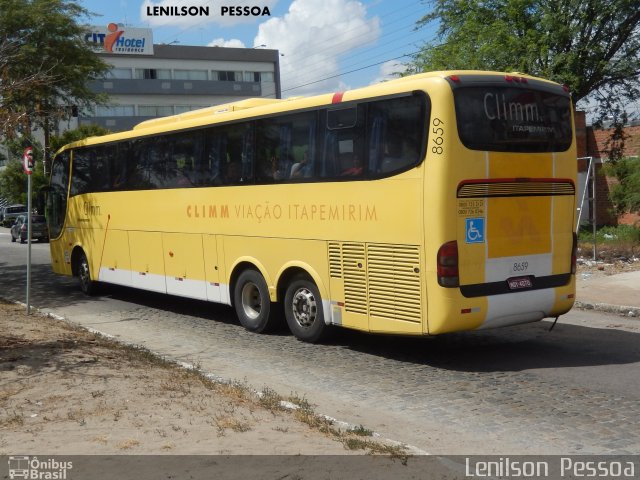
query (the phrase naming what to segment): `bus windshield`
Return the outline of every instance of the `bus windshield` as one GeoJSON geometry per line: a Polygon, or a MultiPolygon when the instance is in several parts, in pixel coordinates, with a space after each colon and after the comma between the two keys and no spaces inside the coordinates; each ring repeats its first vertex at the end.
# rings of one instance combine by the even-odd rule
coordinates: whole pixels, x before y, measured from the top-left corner
{"type": "Polygon", "coordinates": [[[540,152],[565,151],[570,147],[572,139],[570,100],[568,95],[561,95],[545,91],[519,87],[486,86],[456,87],[454,93],[457,120],[460,139],[465,146],[473,150],[512,152],[540,152]]]}

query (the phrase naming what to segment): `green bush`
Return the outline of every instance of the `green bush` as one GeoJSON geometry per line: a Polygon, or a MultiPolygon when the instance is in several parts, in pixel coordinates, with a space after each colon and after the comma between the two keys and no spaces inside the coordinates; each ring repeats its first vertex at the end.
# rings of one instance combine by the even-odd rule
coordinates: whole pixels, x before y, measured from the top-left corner
{"type": "MultiPolygon", "coordinates": [[[[603,227],[596,231],[596,241],[601,244],[605,244],[628,243],[640,245],[640,228],[629,225],[622,225],[614,227],[603,227]]],[[[593,243],[593,232],[591,226],[583,226],[578,233],[580,243],[593,243]]]]}
{"type": "Polygon", "coordinates": [[[617,178],[619,184],[612,186],[610,197],[618,213],[640,211],[640,158],[625,158],[607,165],[607,173],[617,178]]]}

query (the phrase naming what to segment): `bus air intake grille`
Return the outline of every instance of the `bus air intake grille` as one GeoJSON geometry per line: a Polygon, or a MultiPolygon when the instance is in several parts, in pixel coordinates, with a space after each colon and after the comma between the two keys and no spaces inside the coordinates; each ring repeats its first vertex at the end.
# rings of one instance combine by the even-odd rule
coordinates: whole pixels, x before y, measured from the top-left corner
{"type": "Polygon", "coordinates": [[[364,244],[350,243],[342,243],[342,269],[344,280],[345,309],[349,312],[367,315],[367,284],[365,258],[365,248],[364,244]]]}
{"type": "Polygon", "coordinates": [[[341,247],[340,243],[334,242],[329,242],[328,246],[329,264],[329,272],[331,277],[336,278],[342,278],[342,266],[341,251],[341,247]]]}
{"type": "Polygon", "coordinates": [[[501,197],[555,196],[575,195],[575,188],[574,184],[571,180],[523,179],[498,179],[500,180],[482,181],[472,180],[468,181],[464,181],[459,184],[457,191],[457,198],[476,198],[501,197]]]}
{"type": "Polygon", "coordinates": [[[421,322],[421,298],[422,289],[420,271],[420,256],[418,247],[409,245],[398,245],[368,244],[367,250],[368,285],[369,295],[369,315],[398,320],[421,322]]]}

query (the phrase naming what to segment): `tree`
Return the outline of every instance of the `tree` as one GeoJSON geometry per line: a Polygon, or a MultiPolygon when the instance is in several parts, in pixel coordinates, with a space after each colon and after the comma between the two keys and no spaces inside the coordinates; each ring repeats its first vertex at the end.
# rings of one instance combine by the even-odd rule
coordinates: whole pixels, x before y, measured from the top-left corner
{"type": "MultiPolygon", "coordinates": [[[[9,152],[9,160],[5,168],[0,174],[0,189],[2,196],[12,203],[16,203],[27,204],[27,176],[23,171],[22,158],[25,146],[32,146],[34,150],[35,169],[32,175],[32,191],[34,200],[41,188],[47,184],[47,180],[44,174],[42,158],[43,158],[43,149],[39,142],[32,139],[20,139],[6,142],[9,152]]],[[[32,204],[36,205],[36,201],[32,204]]]]}
{"type": "Polygon", "coordinates": [[[3,59],[0,63],[0,115],[4,115],[3,134],[11,139],[20,133],[29,136],[37,126],[43,129],[45,138],[44,153],[45,169],[48,162],[49,151],[48,147],[51,128],[57,120],[69,118],[72,107],[85,108],[105,100],[88,87],[89,81],[103,77],[109,67],[89,48],[84,40],[85,28],[78,22],[89,17],[89,12],[73,0],[0,0],[0,50],[3,59]]]}
{"type": "Polygon", "coordinates": [[[598,102],[600,117],[614,115],[614,122],[622,122],[627,102],[638,98],[638,76],[640,72],[640,8],[635,0],[431,0],[432,10],[418,22],[418,28],[438,22],[437,42],[428,43],[413,59],[408,72],[451,69],[473,69],[523,72],[552,80],[570,87],[575,103],[587,97],[598,102]]]}
{"type": "MultiPolygon", "coordinates": [[[[0,188],[1,196],[13,203],[21,203],[26,204],[27,195],[26,182],[26,176],[23,171],[21,161],[24,149],[27,145],[34,147],[34,158],[36,162],[36,167],[33,174],[33,191],[35,197],[42,187],[48,185],[48,178],[44,175],[43,164],[43,147],[39,142],[33,139],[24,138],[6,141],[11,160],[7,164],[7,168],[0,172],[0,188]]],[[[69,143],[81,140],[88,137],[108,134],[110,131],[98,125],[83,125],[76,129],[66,131],[61,136],[52,136],[50,145],[52,152],[69,143]]]]}
{"type": "Polygon", "coordinates": [[[613,175],[618,179],[618,183],[612,187],[611,198],[618,213],[640,211],[640,159],[636,158],[623,158],[616,162],[608,165],[608,173],[613,175]]]}
{"type": "Polygon", "coordinates": [[[50,147],[52,152],[56,152],[60,148],[65,145],[74,142],[93,136],[100,136],[112,133],[108,129],[96,124],[90,124],[88,125],[82,125],[75,129],[66,131],[60,135],[51,137],[50,147]]]}
{"type": "Polygon", "coordinates": [[[18,44],[14,41],[4,38],[0,38],[0,134],[13,138],[17,129],[27,122],[28,115],[26,111],[19,106],[18,99],[28,96],[29,90],[41,86],[50,80],[44,70],[33,73],[25,76],[11,75],[11,69],[21,61],[25,61],[24,56],[20,53],[18,44]]]}

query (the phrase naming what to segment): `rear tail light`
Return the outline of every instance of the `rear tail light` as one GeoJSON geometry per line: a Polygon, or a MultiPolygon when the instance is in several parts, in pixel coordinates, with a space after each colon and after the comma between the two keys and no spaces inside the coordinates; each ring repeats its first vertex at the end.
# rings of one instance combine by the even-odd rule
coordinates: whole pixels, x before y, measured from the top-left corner
{"type": "Polygon", "coordinates": [[[452,241],[444,244],[439,248],[437,256],[437,273],[439,285],[446,288],[454,288],[459,286],[458,252],[457,241],[452,241]]]}
{"type": "Polygon", "coordinates": [[[574,231],[573,235],[573,239],[571,257],[571,272],[572,274],[576,274],[577,268],[577,235],[574,231]]]}

